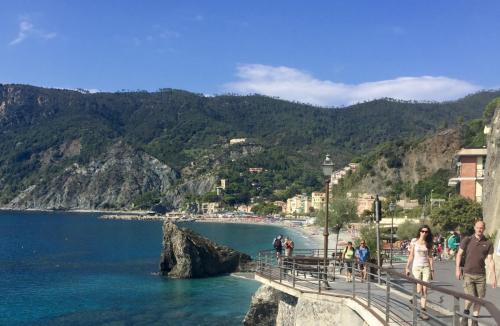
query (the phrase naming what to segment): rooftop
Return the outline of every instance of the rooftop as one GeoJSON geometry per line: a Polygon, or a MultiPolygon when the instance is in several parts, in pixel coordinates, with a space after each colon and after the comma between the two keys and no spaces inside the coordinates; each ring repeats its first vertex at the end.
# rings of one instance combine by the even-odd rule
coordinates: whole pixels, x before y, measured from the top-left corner
{"type": "Polygon", "coordinates": [[[457,154],[457,156],[486,156],[487,154],[487,149],[485,148],[462,148],[457,154]]]}

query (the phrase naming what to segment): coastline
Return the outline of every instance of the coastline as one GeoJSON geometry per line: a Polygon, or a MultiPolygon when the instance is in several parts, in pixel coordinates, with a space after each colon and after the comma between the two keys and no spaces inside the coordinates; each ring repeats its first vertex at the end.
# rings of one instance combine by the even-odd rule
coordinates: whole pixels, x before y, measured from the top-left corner
{"type": "MultiPolygon", "coordinates": [[[[322,248],[324,244],[324,238],[322,228],[316,225],[299,226],[288,221],[271,220],[263,218],[227,217],[209,217],[203,216],[194,218],[197,223],[214,223],[237,224],[254,224],[279,226],[298,233],[318,248],[322,248]]],[[[0,211],[38,212],[57,212],[80,213],[97,213],[102,214],[99,219],[115,219],[135,221],[139,220],[144,221],[164,221],[170,217],[163,215],[148,215],[148,211],[139,210],[135,211],[125,210],[109,210],[87,209],[71,209],[65,210],[43,209],[16,209],[1,207],[0,211]]],[[[178,219],[170,218],[174,221],[192,221],[189,219],[178,219]]],[[[332,248],[332,235],[329,238],[329,248],[332,248]]]]}

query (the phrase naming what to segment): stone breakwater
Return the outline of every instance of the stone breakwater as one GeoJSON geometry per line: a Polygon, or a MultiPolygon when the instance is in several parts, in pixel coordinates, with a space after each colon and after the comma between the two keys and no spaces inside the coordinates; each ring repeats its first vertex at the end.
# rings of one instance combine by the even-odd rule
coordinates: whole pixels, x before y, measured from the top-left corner
{"type": "Polygon", "coordinates": [[[154,215],[148,216],[150,215],[129,215],[117,214],[115,215],[112,214],[108,215],[102,215],[98,218],[102,219],[123,220],[147,220],[145,221],[153,220],[155,221],[160,220],[164,220],[167,218],[164,216],[160,216],[154,215]]]}

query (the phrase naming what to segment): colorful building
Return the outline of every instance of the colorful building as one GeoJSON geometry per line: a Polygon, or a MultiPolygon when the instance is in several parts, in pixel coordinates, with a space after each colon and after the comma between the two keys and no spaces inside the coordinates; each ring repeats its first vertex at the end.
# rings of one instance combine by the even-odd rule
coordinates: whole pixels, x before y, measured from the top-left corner
{"type": "Polygon", "coordinates": [[[315,212],[316,211],[321,211],[325,209],[326,201],[326,194],[323,192],[312,192],[311,197],[311,205],[315,212]]]}
{"type": "Polygon", "coordinates": [[[481,202],[482,194],[482,186],[484,178],[484,172],[486,160],[487,150],[486,148],[463,148],[456,155],[458,160],[457,165],[457,173],[458,177],[452,178],[449,180],[448,185],[458,187],[459,193],[463,197],[468,198],[477,202],[481,202]]]}

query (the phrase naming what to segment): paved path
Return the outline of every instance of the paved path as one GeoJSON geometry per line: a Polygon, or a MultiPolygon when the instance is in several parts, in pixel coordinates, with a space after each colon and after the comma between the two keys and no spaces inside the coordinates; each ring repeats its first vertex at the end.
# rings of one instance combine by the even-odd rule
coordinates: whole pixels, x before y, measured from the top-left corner
{"type": "MultiPolygon", "coordinates": [[[[463,292],[463,280],[457,280],[455,276],[455,261],[435,261],[435,265],[434,267],[436,275],[436,280],[430,282],[433,284],[441,286],[449,287],[449,289],[460,292],[463,292]]],[[[487,284],[486,296],[485,299],[494,303],[500,304],[500,287],[493,289],[490,284],[487,284]]],[[[405,264],[398,264],[393,266],[395,270],[404,273],[405,264]]],[[[500,266],[496,267],[500,269],[500,266]]]]}
{"type": "MultiPolygon", "coordinates": [[[[437,319],[425,321],[418,317],[418,312],[414,311],[410,300],[413,296],[414,290],[414,284],[405,280],[392,280],[398,285],[391,289],[389,305],[391,325],[410,325],[416,317],[417,325],[452,325],[453,298],[434,290],[430,291],[428,297],[428,312],[437,319]]],[[[358,278],[355,283],[355,294],[358,299],[367,303],[368,292],[370,296],[370,304],[385,313],[387,306],[387,294],[385,286],[379,286],[374,280],[370,283],[361,283],[358,278]]],[[[281,276],[281,282],[278,268],[262,273],[263,276],[276,282],[305,291],[317,292],[319,287],[317,276],[313,273],[306,276],[292,278],[291,272],[281,276]]],[[[442,286],[458,292],[463,292],[462,281],[455,280],[454,273],[454,261],[444,261],[435,263],[436,280],[431,282],[435,285],[442,286]]],[[[344,276],[339,274],[337,269],[336,274],[338,278],[334,281],[329,281],[330,288],[320,290],[325,295],[341,295],[352,296],[353,287],[352,283],[347,283],[344,276]]],[[[488,286],[486,299],[494,303],[500,301],[500,289],[493,289],[488,286]]],[[[403,272],[405,263],[394,264],[394,270],[403,272]]],[[[484,323],[495,323],[489,318],[483,317],[484,323]]],[[[487,314],[486,308],[482,310],[482,315],[487,314]]]]}

